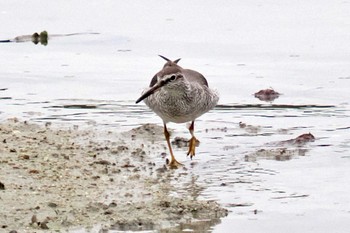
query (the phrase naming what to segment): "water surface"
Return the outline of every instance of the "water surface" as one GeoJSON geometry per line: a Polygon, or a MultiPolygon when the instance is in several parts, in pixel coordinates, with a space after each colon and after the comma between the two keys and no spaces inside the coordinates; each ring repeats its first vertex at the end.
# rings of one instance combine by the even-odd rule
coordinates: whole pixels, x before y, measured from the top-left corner
{"type": "MultiPolygon", "coordinates": [[[[161,120],[143,104],[136,105],[135,101],[154,75],[164,65],[157,53],[175,59],[181,57],[180,65],[198,70],[206,76],[210,85],[218,89],[221,95],[220,103],[216,108],[196,121],[195,132],[201,143],[193,162],[186,158],[186,148],[175,148],[176,157],[185,164],[187,171],[181,176],[181,171],[175,172],[174,186],[178,186],[178,194],[192,195],[197,198],[217,200],[231,211],[229,216],[208,226],[212,232],[278,232],[343,232],[349,228],[350,206],[350,186],[348,181],[350,160],[350,113],[349,98],[350,76],[349,15],[350,5],[346,2],[309,1],[305,3],[283,3],[251,1],[223,1],[219,4],[208,2],[163,2],[151,1],[147,6],[140,1],[130,3],[102,1],[91,1],[83,6],[78,1],[60,2],[48,5],[40,0],[25,4],[19,1],[3,4],[0,14],[3,27],[0,39],[8,39],[46,29],[49,34],[86,33],[99,33],[51,38],[46,46],[30,43],[0,43],[1,56],[0,87],[0,120],[15,117],[41,123],[92,125],[104,129],[122,131],[147,123],[161,124],[161,120]],[[289,159],[281,161],[273,157],[258,157],[253,160],[247,159],[261,149],[271,150],[284,148],[293,152],[289,159]],[[280,146],[277,142],[294,138],[305,133],[311,133],[316,137],[316,141],[300,146],[280,146]],[[273,102],[263,102],[253,97],[255,92],[270,87],[283,94],[273,102]],[[32,9],[44,9],[41,14],[32,14],[32,9]],[[240,121],[252,126],[240,128],[240,121]]],[[[190,137],[185,125],[169,124],[174,131],[173,136],[190,137]]],[[[162,163],[163,159],[154,154],[155,161],[162,163]]]]}

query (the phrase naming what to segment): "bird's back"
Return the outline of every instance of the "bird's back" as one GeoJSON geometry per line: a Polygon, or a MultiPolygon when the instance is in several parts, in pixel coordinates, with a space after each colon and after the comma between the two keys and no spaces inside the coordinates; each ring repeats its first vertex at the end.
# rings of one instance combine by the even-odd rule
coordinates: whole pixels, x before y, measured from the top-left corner
{"type": "Polygon", "coordinates": [[[183,74],[189,82],[193,83],[197,83],[201,85],[206,86],[208,87],[208,83],[205,77],[200,73],[196,71],[189,69],[182,69],[182,72],[183,74]]]}
{"type": "Polygon", "coordinates": [[[208,87],[208,83],[205,77],[200,73],[196,71],[189,69],[184,69],[178,65],[176,64],[167,62],[164,66],[163,69],[153,76],[153,77],[150,83],[149,87],[151,87],[157,83],[157,76],[161,76],[165,74],[163,73],[170,73],[174,71],[172,70],[179,70],[190,83],[197,83],[201,85],[206,86],[208,87]]]}

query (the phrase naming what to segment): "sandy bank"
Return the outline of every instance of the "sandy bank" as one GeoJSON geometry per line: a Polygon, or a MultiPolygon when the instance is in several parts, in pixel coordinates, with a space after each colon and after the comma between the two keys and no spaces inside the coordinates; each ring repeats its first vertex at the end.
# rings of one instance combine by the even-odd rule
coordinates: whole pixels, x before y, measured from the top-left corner
{"type": "Polygon", "coordinates": [[[164,145],[160,143],[152,143],[162,138],[162,128],[154,125],[145,125],[124,133],[102,132],[93,129],[83,130],[73,127],[66,129],[59,129],[49,125],[42,126],[12,119],[0,124],[0,181],[3,185],[0,195],[0,227],[7,232],[14,230],[21,232],[39,232],[45,229],[57,230],[70,229],[74,227],[89,227],[95,224],[102,224],[104,229],[129,229],[133,230],[148,229],[163,229],[179,224],[203,218],[216,219],[227,214],[216,202],[195,200],[190,197],[175,197],[169,194],[175,191],[170,183],[173,171],[167,169],[161,164],[154,164],[151,155],[164,153],[164,145]]]}

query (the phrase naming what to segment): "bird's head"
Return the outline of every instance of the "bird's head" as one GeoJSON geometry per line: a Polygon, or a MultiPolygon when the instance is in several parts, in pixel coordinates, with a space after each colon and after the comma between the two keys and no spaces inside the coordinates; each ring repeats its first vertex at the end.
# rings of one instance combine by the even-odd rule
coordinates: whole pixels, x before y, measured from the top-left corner
{"type": "Polygon", "coordinates": [[[182,68],[177,64],[181,59],[182,58],[177,59],[173,61],[172,61],[169,59],[161,55],[159,55],[160,57],[167,61],[164,65],[163,68],[164,70],[166,67],[170,67],[172,66],[182,68]]]}
{"type": "Polygon", "coordinates": [[[184,77],[181,71],[181,67],[175,66],[165,66],[161,71],[157,73],[151,83],[151,84],[150,88],[143,93],[139,99],[137,99],[136,103],[138,103],[149,96],[153,94],[157,91],[163,88],[170,89],[175,89],[180,85],[182,85],[185,81],[184,77]]]}

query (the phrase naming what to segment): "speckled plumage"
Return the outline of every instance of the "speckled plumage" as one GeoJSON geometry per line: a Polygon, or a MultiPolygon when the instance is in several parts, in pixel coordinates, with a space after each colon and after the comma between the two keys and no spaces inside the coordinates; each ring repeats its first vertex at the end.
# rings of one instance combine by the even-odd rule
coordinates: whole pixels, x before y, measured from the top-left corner
{"type": "Polygon", "coordinates": [[[219,99],[218,91],[210,89],[207,81],[203,75],[196,71],[182,68],[177,64],[180,59],[173,61],[161,56],[163,58],[167,61],[163,67],[151,80],[149,88],[144,91],[141,96],[136,102],[137,103],[143,100],[147,106],[153,110],[156,114],[162,118],[164,125],[164,134],[170,151],[171,159],[169,163],[170,167],[177,167],[181,165],[181,163],[177,162],[173,154],[170,141],[170,135],[167,129],[166,124],[169,122],[179,123],[192,122],[189,128],[192,137],[189,142],[189,149],[187,154],[192,158],[195,154],[195,149],[197,142],[197,140],[194,135],[194,120],[215,107],[219,99]]]}
{"type": "MultiPolygon", "coordinates": [[[[218,91],[210,89],[204,76],[194,70],[184,69],[176,64],[170,65],[166,64],[163,69],[154,76],[150,85],[150,88],[160,81],[165,79],[173,74],[181,74],[183,77],[168,83],[159,88],[151,95],[144,99],[145,104],[153,110],[156,114],[162,118],[165,123],[170,122],[183,123],[195,120],[202,115],[215,107],[219,99],[218,91]]],[[[148,90],[147,88],[144,93],[148,90]]]]}

